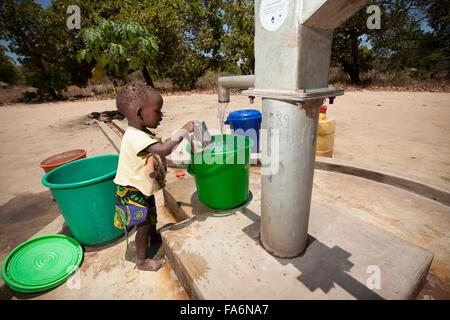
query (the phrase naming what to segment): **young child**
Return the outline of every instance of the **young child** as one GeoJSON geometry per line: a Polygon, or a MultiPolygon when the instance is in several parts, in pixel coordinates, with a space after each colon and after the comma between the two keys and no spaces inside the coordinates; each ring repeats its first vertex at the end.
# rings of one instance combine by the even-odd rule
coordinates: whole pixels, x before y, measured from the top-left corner
{"type": "Polygon", "coordinates": [[[156,211],[154,193],[164,186],[166,169],[164,157],[170,154],[174,148],[180,143],[186,134],[194,131],[194,125],[192,121],[188,122],[169,139],[164,142],[147,128],[156,129],[164,116],[161,111],[163,104],[163,99],[157,91],[149,86],[134,82],[126,85],[120,90],[116,98],[117,109],[128,119],[128,127],[123,135],[117,172],[114,181],[117,185],[116,211],[114,225],[119,228],[127,230],[127,226],[136,225],[137,230],[135,239],[137,256],[137,269],[142,270],[148,270],[155,271],[164,265],[164,260],[149,259],[147,253],[149,242],[153,244],[161,241],[156,231],[156,211]]]}

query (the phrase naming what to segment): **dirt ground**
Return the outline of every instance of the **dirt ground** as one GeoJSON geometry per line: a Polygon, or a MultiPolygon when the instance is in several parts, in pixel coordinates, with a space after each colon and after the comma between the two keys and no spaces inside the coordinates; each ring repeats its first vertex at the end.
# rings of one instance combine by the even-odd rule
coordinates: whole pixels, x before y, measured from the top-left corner
{"type": "MultiPolygon", "coordinates": [[[[370,168],[388,170],[392,172],[414,177],[421,181],[430,181],[450,191],[450,110],[449,93],[363,91],[348,92],[336,98],[333,105],[328,105],[328,116],[336,119],[335,149],[333,158],[347,164],[370,168]]],[[[116,153],[97,125],[85,125],[89,113],[115,109],[115,100],[107,100],[52,103],[29,105],[0,106],[0,143],[2,150],[0,157],[0,184],[3,191],[0,195],[0,259],[4,259],[9,251],[38,231],[60,214],[50,192],[41,183],[44,172],[38,165],[41,160],[53,154],[74,148],[86,147],[88,156],[111,153],[116,153]]],[[[156,132],[168,139],[173,131],[181,127],[186,121],[196,119],[206,121],[209,129],[218,128],[217,111],[217,96],[212,94],[194,94],[163,97],[165,118],[156,132]]],[[[248,98],[240,95],[233,95],[226,112],[248,108],[261,110],[261,99],[255,99],[255,104],[250,104],[248,98]]]]}

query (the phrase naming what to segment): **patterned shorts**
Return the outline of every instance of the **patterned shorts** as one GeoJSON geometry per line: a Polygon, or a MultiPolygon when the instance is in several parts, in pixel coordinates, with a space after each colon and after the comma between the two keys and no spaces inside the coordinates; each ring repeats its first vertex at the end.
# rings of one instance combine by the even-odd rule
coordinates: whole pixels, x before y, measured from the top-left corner
{"type": "Polygon", "coordinates": [[[138,189],[129,187],[117,186],[116,207],[115,211],[114,226],[120,229],[125,229],[126,233],[128,232],[125,226],[130,227],[138,224],[146,220],[148,214],[151,225],[157,225],[157,215],[154,194],[149,197],[142,194],[138,189]]]}

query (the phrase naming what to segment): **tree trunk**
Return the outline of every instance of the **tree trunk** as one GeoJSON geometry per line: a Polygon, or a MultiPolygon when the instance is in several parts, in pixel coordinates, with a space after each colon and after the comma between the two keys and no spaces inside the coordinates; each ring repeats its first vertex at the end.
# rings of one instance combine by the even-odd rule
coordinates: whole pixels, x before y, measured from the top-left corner
{"type": "Polygon", "coordinates": [[[152,87],[153,88],[155,88],[154,84],[150,75],[146,66],[145,64],[142,69],[142,72],[144,77],[146,81],[146,84],[152,87]]]}
{"type": "Polygon", "coordinates": [[[356,65],[356,69],[355,67],[348,70],[348,75],[349,73],[352,82],[355,83],[360,83],[359,71],[359,67],[358,69],[356,65]]]}
{"type": "Polygon", "coordinates": [[[118,84],[116,80],[114,78],[113,80],[113,87],[114,93],[116,96],[118,92],[117,87],[118,89],[118,84]]]}
{"type": "Polygon", "coordinates": [[[59,100],[59,97],[57,93],[53,88],[49,88],[48,91],[49,89],[49,94],[51,95],[54,100],[59,100]]]}
{"type": "Polygon", "coordinates": [[[124,74],[125,82],[127,85],[130,81],[128,71],[125,71],[124,74]]]}
{"type": "Polygon", "coordinates": [[[352,64],[353,65],[349,66],[349,70],[348,72],[351,78],[352,82],[356,83],[360,83],[359,70],[359,52],[358,41],[358,37],[355,33],[351,35],[352,41],[352,64]]]}
{"type": "Polygon", "coordinates": [[[339,62],[342,66],[343,67],[343,71],[349,75],[353,83],[358,83],[360,82],[359,71],[359,65],[355,65],[352,63],[347,61],[345,58],[341,57],[339,60],[339,62]]]}

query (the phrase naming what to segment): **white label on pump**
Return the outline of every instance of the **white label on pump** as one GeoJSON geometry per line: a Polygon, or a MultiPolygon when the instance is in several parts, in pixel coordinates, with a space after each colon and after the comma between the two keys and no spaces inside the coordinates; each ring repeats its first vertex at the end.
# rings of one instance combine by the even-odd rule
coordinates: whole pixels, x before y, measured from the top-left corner
{"type": "Polygon", "coordinates": [[[261,24],[266,30],[270,31],[274,31],[278,29],[284,22],[287,16],[289,7],[289,0],[262,0],[259,15],[261,24]]]}

